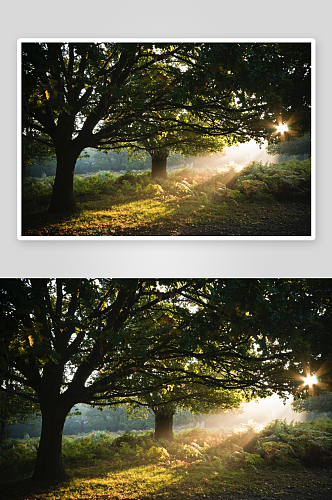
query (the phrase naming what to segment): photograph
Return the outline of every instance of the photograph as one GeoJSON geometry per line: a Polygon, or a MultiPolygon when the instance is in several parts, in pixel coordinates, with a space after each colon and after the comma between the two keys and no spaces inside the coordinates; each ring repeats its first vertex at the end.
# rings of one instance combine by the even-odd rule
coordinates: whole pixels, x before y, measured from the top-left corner
{"type": "Polygon", "coordinates": [[[332,212],[331,123],[331,19],[328,1],[267,0],[139,0],[11,0],[2,13],[2,94],[0,211],[1,215],[0,285],[0,500],[332,500],[332,212]]]}
{"type": "Polygon", "coordinates": [[[18,173],[17,180],[18,202],[17,239],[133,240],[150,239],[184,240],[191,239],[275,239],[314,240],[315,233],[315,40],[311,38],[249,39],[60,39],[20,39],[17,44],[18,82],[18,173]]]}
{"type": "Polygon", "coordinates": [[[332,497],[332,364],[331,309],[332,279],[322,278],[159,278],[1,278],[0,283],[0,367],[2,379],[0,395],[0,498],[7,500],[155,500],[202,499],[221,500],[326,500],[332,497]]]}

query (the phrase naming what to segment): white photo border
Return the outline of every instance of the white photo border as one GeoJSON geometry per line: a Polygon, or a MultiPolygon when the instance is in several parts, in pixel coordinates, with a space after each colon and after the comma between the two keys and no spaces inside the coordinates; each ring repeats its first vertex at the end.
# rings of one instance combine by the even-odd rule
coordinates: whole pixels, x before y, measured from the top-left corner
{"type": "Polygon", "coordinates": [[[235,37],[223,38],[154,38],[144,38],[140,37],[130,38],[77,38],[65,37],[57,38],[39,37],[37,38],[18,38],[17,43],[17,239],[22,241],[27,240],[42,241],[40,240],[53,241],[65,240],[70,241],[113,241],[117,240],[124,241],[136,241],[140,240],[147,241],[151,240],[184,241],[194,240],[203,241],[215,240],[220,241],[262,240],[266,241],[271,240],[281,241],[286,240],[316,240],[316,234],[316,38],[269,38],[259,37],[239,38],[235,37]],[[191,235],[185,236],[26,236],[22,235],[22,185],[21,181],[22,169],[21,163],[22,155],[21,139],[22,131],[22,105],[21,101],[22,81],[21,63],[22,55],[22,43],[48,43],[57,42],[90,43],[112,42],[119,43],[132,43],[136,42],[147,43],[231,43],[311,43],[311,49],[311,235],[307,236],[198,236],[191,235]]]}

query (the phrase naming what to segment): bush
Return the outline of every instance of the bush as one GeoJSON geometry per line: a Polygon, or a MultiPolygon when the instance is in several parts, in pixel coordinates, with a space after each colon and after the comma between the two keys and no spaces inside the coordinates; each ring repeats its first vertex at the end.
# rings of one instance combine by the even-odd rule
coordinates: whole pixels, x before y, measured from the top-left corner
{"type": "Polygon", "coordinates": [[[50,201],[50,197],[51,195],[54,182],[54,177],[50,177],[46,178],[29,178],[23,183],[22,190],[22,205],[25,210],[32,211],[38,209],[46,209],[50,201]]]}
{"type": "Polygon", "coordinates": [[[68,460],[91,459],[101,457],[106,457],[110,454],[114,438],[106,433],[100,432],[96,433],[92,433],[86,436],[82,436],[74,437],[64,436],[62,442],[62,456],[68,460]]]}
{"type": "Polygon", "coordinates": [[[268,424],[259,435],[255,449],[264,459],[274,462],[284,460],[295,459],[307,466],[328,466],[332,461],[332,423],[331,419],[326,418],[311,422],[301,423],[295,423],[287,424],[286,420],[276,420],[268,424]]]}
{"type": "Polygon", "coordinates": [[[144,194],[151,195],[149,196],[157,197],[163,194],[164,192],[163,188],[158,184],[154,184],[150,183],[143,189],[144,194]]]}
{"type": "Polygon", "coordinates": [[[145,455],[148,458],[155,459],[159,461],[163,462],[169,459],[169,454],[167,450],[165,448],[161,447],[151,446],[153,447],[149,448],[145,455]]]}
{"type": "Polygon", "coordinates": [[[272,196],[279,200],[301,200],[310,198],[311,190],[311,159],[300,161],[295,159],[276,164],[263,163],[254,161],[248,164],[239,174],[235,187],[246,196],[254,197],[261,196],[272,196]]]}
{"type": "Polygon", "coordinates": [[[35,438],[33,439],[28,438],[23,440],[19,439],[9,439],[2,443],[0,447],[0,468],[2,471],[6,471],[7,479],[11,478],[15,478],[19,475],[27,476],[31,474],[36,459],[39,440],[35,438]]]}
{"type": "Polygon", "coordinates": [[[291,445],[288,444],[281,441],[264,441],[262,442],[258,442],[256,446],[256,450],[258,454],[266,460],[273,463],[280,462],[287,462],[289,457],[295,458],[295,453],[291,445]]]}

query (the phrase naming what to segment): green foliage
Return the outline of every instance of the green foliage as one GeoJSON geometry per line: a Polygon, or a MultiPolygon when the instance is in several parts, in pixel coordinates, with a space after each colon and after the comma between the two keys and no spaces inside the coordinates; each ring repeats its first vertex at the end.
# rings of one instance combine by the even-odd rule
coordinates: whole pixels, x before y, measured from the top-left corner
{"type": "Polygon", "coordinates": [[[298,412],[326,413],[332,412],[332,393],[328,392],[314,397],[310,397],[306,399],[297,399],[292,402],[292,407],[293,411],[298,412]]]}
{"type": "MultiPolygon", "coordinates": [[[[239,429],[213,431],[196,428],[190,429],[177,433],[173,442],[165,442],[162,447],[155,444],[151,432],[134,434],[127,432],[118,437],[104,432],[95,432],[76,437],[70,436],[63,436],[62,453],[65,461],[83,461],[115,457],[121,457],[122,461],[135,461],[136,458],[148,462],[182,461],[191,462],[202,461],[214,467],[236,469],[242,467],[260,467],[264,465],[290,462],[295,463],[300,462],[309,467],[320,466],[328,466],[331,460],[332,442],[332,419],[325,418],[305,423],[287,424],[286,421],[276,420],[271,422],[260,432],[247,426],[239,429]],[[256,434],[256,443],[251,452],[246,451],[241,445],[247,443],[254,433],[256,434]]],[[[8,469],[18,464],[24,467],[30,466],[37,453],[38,439],[10,440],[0,446],[0,466],[8,469]]]]}
{"type": "Polygon", "coordinates": [[[75,438],[64,436],[63,440],[62,451],[64,457],[68,460],[77,460],[83,457],[88,460],[99,456],[102,457],[106,457],[111,447],[112,439],[108,434],[102,433],[92,433],[89,435],[75,438]]]}
{"type": "Polygon", "coordinates": [[[246,453],[238,446],[225,443],[225,438],[227,434],[223,431],[211,432],[195,428],[187,431],[183,431],[175,435],[175,440],[171,442],[163,442],[161,446],[154,443],[151,432],[135,434],[128,432],[116,438],[104,433],[93,433],[78,437],[63,437],[63,458],[68,461],[88,460],[110,457],[120,458],[122,462],[127,460],[134,461],[135,457],[144,462],[173,462],[182,461],[194,463],[202,461],[214,465],[237,468],[245,466],[259,465],[263,461],[258,455],[246,453]]]}
{"type": "Polygon", "coordinates": [[[161,447],[152,446],[152,447],[148,449],[145,455],[146,458],[164,462],[169,459],[169,455],[170,456],[168,452],[165,448],[161,447]]]}
{"type": "Polygon", "coordinates": [[[22,188],[22,204],[23,210],[32,211],[36,211],[47,206],[49,202],[49,198],[54,184],[54,177],[48,177],[34,178],[30,177],[24,181],[22,188]]]}
{"type": "Polygon", "coordinates": [[[291,445],[287,443],[271,441],[266,441],[268,442],[263,442],[257,445],[257,450],[264,458],[266,460],[273,463],[278,462],[286,463],[289,457],[294,458],[295,454],[293,449],[291,445]]]}
{"type": "Polygon", "coordinates": [[[298,200],[310,198],[311,190],[311,161],[308,159],[303,161],[293,160],[277,164],[262,164],[262,162],[252,162],[245,167],[239,174],[236,184],[237,189],[246,196],[252,197],[271,196],[279,200],[298,200]]]}
{"type": "MultiPolygon", "coordinates": [[[[106,475],[108,488],[116,479],[118,474],[123,475],[127,469],[133,481],[130,485],[132,494],[137,479],[141,494],[150,473],[150,466],[153,470],[159,466],[165,467],[167,471],[177,470],[182,477],[192,470],[193,483],[188,485],[196,495],[201,476],[204,480],[205,490],[212,478],[225,486],[228,476],[233,486],[237,481],[237,474],[244,474],[244,482],[251,485],[253,477],[258,479],[257,491],[260,491],[262,478],[273,466],[271,474],[275,476],[280,468],[284,477],[286,465],[285,490],[289,485],[289,473],[295,469],[297,477],[301,467],[305,466],[304,474],[306,478],[311,477],[309,468],[323,467],[327,471],[331,464],[332,438],[332,419],[325,418],[305,423],[288,424],[281,420],[272,421],[261,431],[250,426],[229,430],[212,431],[207,429],[191,428],[176,434],[173,442],[155,443],[151,432],[141,433],[126,433],[120,436],[103,432],[96,432],[77,437],[64,435],[62,447],[63,462],[70,468],[71,485],[77,466],[81,468],[80,477],[93,476],[95,470],[106,475]],[[237,443],[242,442],[254,432],[258,441],[250,453],[237,443]],[[135,467],[141,467],[139,474],[135,478],[135,467]]],[[[31,474],[34,460],[37,453],[38,439],[10,440],[0,446],[0,469],[4,479],[13,481],[27,477],[31,474]]],[[[159,471],[157,480],[160,487],[161,476],[159,471]]],[[[304,480],[304,487],[307,492],[308,484],[304,480]]],[[[179,494],[175,489],[174,499],[179,494]]]]}
{"type": "Polygon", "coordinates": [[[259,435],[255,449],[263,458],[274,463],[279,461],[283,462],[297,460],[308,466],[326,466],[331,463],[332,451],[332,420],[327,418],[305,423],[287,424],[286,421],[276,420],[267,425],[259,435]]]}
{"type": "Polygon", "coordinates": [[[266,149],[267,153],[271,155],[284,155],[293,156],[306,155],[311,156],[311,138],[309,134],[304,135],[304,136],[287,141],[276,143],[269,144],[266,149]]]}
{"type": "MultiPolygon", "coordinates": [[[[166,180],[150,178],[149,172],[143,173],[126,172],[120,176],[107,171],[100,171],[92,175],[74,175],[74,191],[78,202],[83,202],[91,200],[108,200],[113,203],[129,203],[133,201],[147,199],[158,199],[166,202],[173,198],[199,200],[203,203],[223,203],[236,204],[249,198],[260,198],[273,197],[279,200],[305,200],[310,199],[311,188],[310,173],[310,159],[302,161],[292,160],[277,164],[263,164],[259,162],[252,162],[241,171],[237,172],[231,167],[224,167],[224,171],[214,172],[186,168],[172,171],[166,180]]],[[[54,183],[54,177],[45,178],[29,178],[24,182],[22,194],[24,212],[30,213],[47,207],[50,193],[54,183]]]]}
{"type": "Polygon", "coordinates": [[[8,439],[4,443],[0,443],[0,470],[6,471],[6,475],[15,479],[18,475],[24,477],[30,475],[33,469],[33,467],[37,454],[37,450],[39,442],[39,439],[34,438],[34,439],[27,438],[22,440],[8,439]]]}

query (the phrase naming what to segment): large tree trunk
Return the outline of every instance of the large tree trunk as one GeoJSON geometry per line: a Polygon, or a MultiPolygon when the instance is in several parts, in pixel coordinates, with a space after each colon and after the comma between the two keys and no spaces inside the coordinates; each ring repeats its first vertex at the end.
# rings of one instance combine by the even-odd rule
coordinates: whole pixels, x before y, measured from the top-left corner
{"type": "Polygon", "coordinates": [[[155,433],[154,437],[156,440],[160,439],[173,440],[173,422],[174,410],[161,407],[154,410],[155,416],[155,433]]]}
{"type": "Polygon", "coordinates": [[[151,153],[152,163],[152,170],[151,177],[154,178],[162,178],[166,179],[167,177],[167,169],[166,171],[167,161],[168,155],[163,154],[163,155],[159,154],[151,153]]]}
{"type": "Polygon", "coordinates": [[[76,162],[79,153],[71,151],[71,150],[64,147],[59,151],[57,151],[57,163],[55,179],[49,208],[49,212],[53,213],[76,212],[77,210],[76,204],[74,200],[73,189],[73,179],[76,162]]]}
{"type": "Polygon", "coordinates": [[[52,405],[42,411],[42,426],[41,435],[34,472],[32,478],[32,479],[37,481],[48,480],[55,480],[60,481],[65,479],[65,474],[62,462],[62,456],[61,452],[63,427],[68,411],[61,406],[54,406],[52,405]]]}

